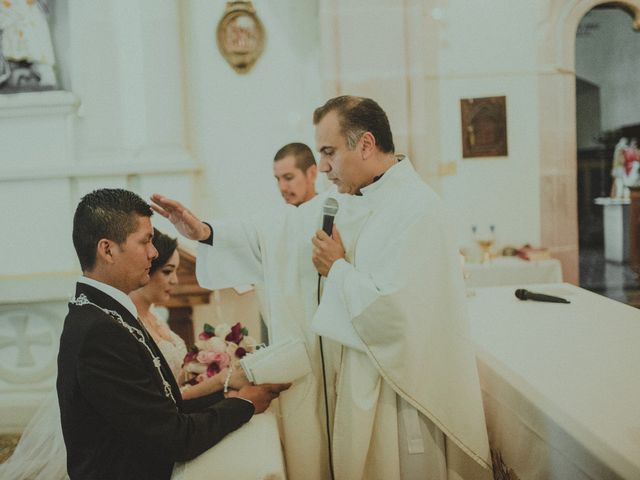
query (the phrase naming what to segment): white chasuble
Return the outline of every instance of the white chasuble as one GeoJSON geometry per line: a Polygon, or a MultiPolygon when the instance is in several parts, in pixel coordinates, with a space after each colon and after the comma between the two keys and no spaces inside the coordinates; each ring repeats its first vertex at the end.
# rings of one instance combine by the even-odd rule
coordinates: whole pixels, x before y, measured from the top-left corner
{"type": "Polygon", "coordinates": [[[346,260],[335,261],[323,286],[322,300],[313,320],[313,330],[344,345],[339,372],[333,431],[333,454],[336,480],[451,479],[470,479],[491,478],[489,449],[473,345],[470,339],[462,274],[457,253],[451,241],[444,210],[437,195],[428,188],[405,159],[388,170],[380,180],[362,189],[362,196],[339,196],[340,211],[359,212],[354,223],[348,214],[336,217],[336,224],[344,241],[343,231],[349,232],[346,260]]]}
{"type": "MultiPolygon", "coordinates": [[[[199,244],[196,271],[199,284],[206,288],[217,289],[249,284],[260,284],[268,322],[270,342],[275,343],[290,337],[305,339],[314,373],[294,383],[290,389],[282,393],[278,399],[280,431],[283,444],[288,480],[325,480],[330,478],[320,355],[318,337],[311,330],[310,323],[317,306],[317,285],[318,275],[311,260],[312,249],[311,238],[321,224],[322,207],[326,196],[320,195],[297,208],[287,205],[272,214],[254,218],[249,221],[230,221],[211,222],[214,233],[213,246],[199,244]]],[[[327,339],[324,344],[331,400],[335,395],[333,388],[338,361],[332,359],[340,354],[340,346],[327,339]]]]}

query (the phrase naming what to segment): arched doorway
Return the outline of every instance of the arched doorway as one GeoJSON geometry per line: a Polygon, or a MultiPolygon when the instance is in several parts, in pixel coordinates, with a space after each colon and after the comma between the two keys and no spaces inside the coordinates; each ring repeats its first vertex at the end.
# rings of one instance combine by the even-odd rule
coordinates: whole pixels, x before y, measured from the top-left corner
{"type": "Polygon", "coordinates": [[[637,300],[638,285],[636,276],[629,266],[630,244],[629,205],[629,192],[622,183],[633,181],[634,169],[629,161],[639,154],[635,145],[640,136],[640,83],[636,79],[640,77],[640,33],[633,30],[633,19],[629,11],[616,4],[601,4],[589,11],[580,21],[576,34],[576,109],[578,210],[579,228],[580,286],[622,302],[634,304],[637,300]],[[612,173],[618,180],[612,181],[612,173]]]}
{"type": "Polygon", "coordinates": [[[610,2],[594,0],[550,0],[546,14],[549,21],[541,23],[538,39],[538,69],[539,129],[541,243],[548,246],[554,256],[562,261],[565,281],[579,284],[578,205],[576,184],[577,172],[575,47],[577,28],[583,17],[596,6],[614,3],[632,14],[635,29],[640,26],[640,0],[629,0],[622,2],[610,2]]]}

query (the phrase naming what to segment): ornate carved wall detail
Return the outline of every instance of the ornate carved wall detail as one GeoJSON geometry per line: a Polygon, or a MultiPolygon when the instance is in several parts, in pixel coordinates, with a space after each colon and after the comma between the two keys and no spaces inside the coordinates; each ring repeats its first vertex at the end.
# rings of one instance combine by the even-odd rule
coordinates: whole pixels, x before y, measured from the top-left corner
{"type": "Polygon", "coordinates": [[[224,14],[217,26],[217,45],[222,55],[237,73],[244,74],[249,72],[263,51],[265,42],[265,32],[262,24],[251,1],[244,1],[239,0],[227,2],[224,14]]]}
{"type": "Polygon", "coordinates": [[[50,376],[55,369],[55,364],[58,348],[59,333],[50,319],[51,315],[44,310],[34,309],[5,309],[0,311],[0,379],[11,383],[22,384],[40,381],[50,376]]]}

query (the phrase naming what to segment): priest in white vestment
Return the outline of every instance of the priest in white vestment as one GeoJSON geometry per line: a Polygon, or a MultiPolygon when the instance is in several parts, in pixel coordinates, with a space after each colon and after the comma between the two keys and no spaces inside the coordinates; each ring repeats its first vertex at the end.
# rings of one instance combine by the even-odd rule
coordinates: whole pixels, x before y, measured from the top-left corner
{"type": "Polygon", "coordinates": [[[337,380],[332,435],[333,466],[336,479],[470,479],[491,478],[489,450],[473,344],[470,339],[462,274],[441,200],[418,176],[408,159],[396,155],[386,113],[371,99],[345,96],[332,99],[315,111],[316,146],[320,154],[320,168],[345,196],[338,197],[340,215],[331,237],[319,229],[314,238],[313,263],[325,279],[321,300],[311,326],[322,337],[332,339],[344,345],[337,380]]]}
{"type": "Polygon", "coordinates": [[[270,341],[277,342],[290,336],[305,339],[314,371],[280,396],[281,432],[289,480],[330,480],[323,380],[318,334],[323,336],[333,473],[335,480],[479,479],[490,478],[488,445],[473,346],[469,337],[463,283],[457,253],[448,238],[446,220],[439,198],[419,179],[408,159],[397,161],[386,115],[374,101],[352,97],[338,97],[315,112],[316,138],[321,156],[321,168],[339,189],[319,195],[297,208],[287,206],[278,212],[243,221],[233,220],[203,223],[179,203],[154,194],[155,210],[172,221],[183,235],[200,242],[196,267],[199,283],[212,290],[250,283],[263,283],[266,294],[270,341]],[[333,238],[317,230],[322,220],[322,206],[329,195],[337,199],[339,206],[333,238]],[[372,124],[343,125],[342,111],[359,105],[372,109],[361,120],[372,124]],[[323,279],[321,304],[317,303],[318,272],[323,279]]]}

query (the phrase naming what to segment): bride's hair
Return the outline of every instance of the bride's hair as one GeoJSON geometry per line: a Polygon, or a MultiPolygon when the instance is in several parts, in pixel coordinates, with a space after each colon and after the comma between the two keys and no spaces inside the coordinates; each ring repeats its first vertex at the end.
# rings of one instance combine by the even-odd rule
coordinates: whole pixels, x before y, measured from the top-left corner
{"type": "Polygon", "coordinates": [[[154,235],[152,241],[154,246],[158,252],[158,256],[153,261],[150,270],[150,274],[152,274],[163,266],[173,254],[177,247],[177,239],[167,235],[154,228],[154,235]]]}

